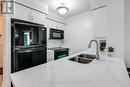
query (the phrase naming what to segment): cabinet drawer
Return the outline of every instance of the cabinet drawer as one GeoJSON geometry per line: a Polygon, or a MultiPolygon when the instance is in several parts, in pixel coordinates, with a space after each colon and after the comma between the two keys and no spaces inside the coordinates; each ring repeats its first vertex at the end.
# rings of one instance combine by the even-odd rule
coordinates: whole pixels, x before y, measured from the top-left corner
{"type": "Polygon", "coordinates": [[[48,50],[47,53],[47,62],[54,61],[54,51],[50,50],[48,50]]]}
{"type": "Polygon", "coordinates": [[[47,59],[47,63],[48,62],[54,61],[54,60],[50,58],[51,59],[47,59]]]}
{"type": "Polygon", "coordinates": [[[54,59],[54,56],[47,56],[47,59],[54,59]]]}

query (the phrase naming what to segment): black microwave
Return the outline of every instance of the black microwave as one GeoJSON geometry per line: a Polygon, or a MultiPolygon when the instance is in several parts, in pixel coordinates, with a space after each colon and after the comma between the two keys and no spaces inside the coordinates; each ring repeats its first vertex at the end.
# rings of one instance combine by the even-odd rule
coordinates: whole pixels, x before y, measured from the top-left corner
{"type": "Polygon", "coordinates": [[[64,30],[60,30],[52,28],[50,28],[50,32],[49,36],[50,34],[49,39],[64,39],[64,30]]]}

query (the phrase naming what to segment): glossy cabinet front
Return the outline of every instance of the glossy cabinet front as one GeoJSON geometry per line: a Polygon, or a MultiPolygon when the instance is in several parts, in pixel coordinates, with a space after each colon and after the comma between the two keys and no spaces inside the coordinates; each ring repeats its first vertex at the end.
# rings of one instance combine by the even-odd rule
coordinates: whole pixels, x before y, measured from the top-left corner
{"type": "Polygon", "coordinates": [[[31,9],[19,4],[15,3],[14,16],[13,14],[12,18],[15,18],[27,21],[36,23],[41,24],[45,24],[45,14],[35,10],[31,9]]]}

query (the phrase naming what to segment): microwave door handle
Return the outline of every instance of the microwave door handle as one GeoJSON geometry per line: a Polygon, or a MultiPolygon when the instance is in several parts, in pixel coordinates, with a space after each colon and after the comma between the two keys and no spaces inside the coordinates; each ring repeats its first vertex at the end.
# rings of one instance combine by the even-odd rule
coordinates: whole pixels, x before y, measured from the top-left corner
{"type": "Polygon", "coordinates": [[[33,51],[30,50],[19,50],[21,51],[16,51],[16,53],[28,53],[33,51]]]}

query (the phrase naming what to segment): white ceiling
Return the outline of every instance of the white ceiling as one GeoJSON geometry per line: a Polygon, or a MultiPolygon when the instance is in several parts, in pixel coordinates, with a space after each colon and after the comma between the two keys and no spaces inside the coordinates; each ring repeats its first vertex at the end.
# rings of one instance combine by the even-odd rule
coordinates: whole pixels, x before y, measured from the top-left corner
{"type": "Polygon", "coordinates": [[[61,16],[65,18],[67,18],[83,13],[89,11],[91,9],[90,0],[38,0],[46,4],[48,4],[49,8],[49,11],[61,16]],[[69,8],[69,12],[68,13],[64,15],[60,15],[57,11],[56,9],[59,5],[60,7],[60,2],[64,2],[65,3],[65,7],[66,6],[69,8]]]}

